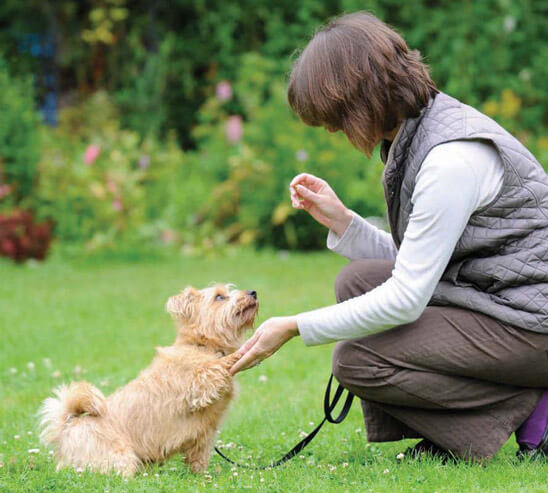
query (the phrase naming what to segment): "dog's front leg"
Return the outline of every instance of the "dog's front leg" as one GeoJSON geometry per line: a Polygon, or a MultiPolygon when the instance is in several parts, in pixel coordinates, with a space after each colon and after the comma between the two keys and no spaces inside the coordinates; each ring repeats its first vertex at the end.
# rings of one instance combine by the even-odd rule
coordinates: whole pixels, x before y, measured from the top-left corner
{"type": "Polygon", "coordinates": [[[206,471],[209,465],[210,457],[214,442],[215,430],[211,433],[208,433],[201,437],[190,447],[184,452],[185,460],[189,466],[193,473],[197,473],[206,471]]]}
{"type": "Polygon", "coordinates": [[[195,412],[211,405],[229,393],[233,391],[233,377],[228,371],[231,366],[229,360],[223,361],[229,356],[211,363],[197,371],[192,378],[188,399],[191,412],[195,412]]]}

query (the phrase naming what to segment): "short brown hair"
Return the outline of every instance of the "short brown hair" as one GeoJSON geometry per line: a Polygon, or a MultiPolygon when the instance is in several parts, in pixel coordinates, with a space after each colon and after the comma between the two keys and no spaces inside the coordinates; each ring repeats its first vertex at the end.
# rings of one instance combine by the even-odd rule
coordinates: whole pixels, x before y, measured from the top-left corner
{"type": "Polygon", "coordinates": [[[307,125],[324,126],[331,130],[342,130],[354,146],[369,155],[384,133],[394,129],[402,119],[417,116],[437,90],[418,51],[410,49],[400,35],[373,15],[366,12],[358,12],[338,17],[316,32],[295,62],[289,80],[288,99],[292,108],[307,125]]]}

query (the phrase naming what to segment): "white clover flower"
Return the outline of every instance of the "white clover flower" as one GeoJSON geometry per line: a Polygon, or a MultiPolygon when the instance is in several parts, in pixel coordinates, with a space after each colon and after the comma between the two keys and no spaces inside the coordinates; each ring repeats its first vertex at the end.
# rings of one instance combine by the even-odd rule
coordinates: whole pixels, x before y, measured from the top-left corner
{"type": "Polygon", "coordinates": [[[265,375],[260,375],[258,378],[259,382],[266,382],[268,379],[269,378],[265,375]]]}
{"type": "Polygon", "coordinates": [[[9,370],[9,372],[13,375],[17,373],[17,369],[13,367],[12,366],[9,370]]]}
{"type": "Polygon", "coordinates": [[[51,369],[51,359],[46,357],[47,358],[43,358],[42,363],[43,361],[43,366],[49,369],[50,367],[51,369]]]}
{"type": "Polygon", "coordinates": [[[389,472],[389,469],[385,469],[383,472],[383,474],[389,474],[390,470],[389,472]]]}
{"type": "Polygon", "coordinates": [[[148,475],[147,471],[146,473],[145,471],[142,475],[142,476],[147,477],[148,475]]]}
{"type": "Polygon", "coordinates": [[[55,370],[52,374],[51,376],[54,378],[60,378],[61,376],[61,372],[59,370],[55,370]]]}
{"type": "Polygon", "coordinates": [[[358,428],[354,431],[357,433],[361,433],[362,429],[361,431],[361,428],[358,428]]]}
{"type": "Polygon", "coordinates": [[[396,457],[397,460],[403,460],[405,458],[405,454],[403,453],[399,453],[396,457]]]}
{"type": "Polygon", "coordinates": [[[28,362],[27,365],[28,370],[30,371],[34,371],[35,367],[35,366],[34,362],[28,362]]]}
{"type": "Polygon", "coordinates": [[[29,449],[28,452],[30,454],[38,454],[40,451],[40,449],[36,448],[31,448],[33,449],[29,449]]]}
{"type": "Polygon", "coordinates": [[[16,434],[16,436],[15,434],[13,438],[16,440],[19,440],[20,439],[20,435],[16,434]]]}

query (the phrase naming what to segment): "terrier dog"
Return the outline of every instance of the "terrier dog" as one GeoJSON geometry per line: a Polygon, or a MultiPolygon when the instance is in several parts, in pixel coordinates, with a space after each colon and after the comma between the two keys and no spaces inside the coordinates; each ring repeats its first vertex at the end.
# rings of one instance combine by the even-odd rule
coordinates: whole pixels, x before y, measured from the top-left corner
{"type": "Polygon", "coordinates": [[[94,386],[84,381],[61,386],[54,391],[55,396],[45,400],[40,411],[43,443],[54,445],[58,468],[70,466],[80,470],[86,469],[103,473],[111,471],[130,477],[147,463],[163,461],[177,453],[182,453],[193,472],[199,472],[207,469],[215,435],[234,393],[234,381],[228,370],[238,359],[236,351],[241,345],[245,328],[252,327],[258,308],[256,291],[237,291],[229,285],[218,285],[201,290],[189,287],[167,301],[166,308],[176,322],[177,334],[174,344],[167,347],[159,347],[152,363],[128,384],[106,397],[94,386]]]}

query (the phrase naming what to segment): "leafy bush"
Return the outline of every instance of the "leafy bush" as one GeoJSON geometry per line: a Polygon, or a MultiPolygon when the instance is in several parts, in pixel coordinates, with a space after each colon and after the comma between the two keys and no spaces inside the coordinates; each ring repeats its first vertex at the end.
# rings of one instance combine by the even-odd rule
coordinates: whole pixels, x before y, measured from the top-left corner
{"type": "Polygon", "coordinates": [[[18,78],[10,76],[5,62],[0,57],[0,202],[0,206],[4,209],[21,204],[22,200],[31,195],[36,176],[36,170],[39,157],[39,136],[38,117],[34,109],[34,100],[32,82],[30,78],[18,78]]]}
{"type": "Polygon", "coordinates": [[[196,172],[189,167],[193,161],[185,157],[172,136],[162,143],[153,137],[142,139],[137,132],[121,129],[117,112],[108,95],[100,92],[78,105],[68,108],[61,113],[59,128],[44,130],[44,144],[40,166],[40,180],[34,203],[42,217],[55,218],[58,239],[67,242],[87,242],[88,248],[108,248],[120,241],[139,243],[143,241],[171,243],[177,239],[173,229],[181,226],[200,200],[200,195],[205,196],[196,172]]]}
{"type": "Polygon", "coordinates": [[[196,129],[194,134],[200,149],[199,156],[213,177],[221,182],[213,191],[209,201],[201,210],[204,221],[210,220],[216,228],[221,228],[227,241],[236,239],[241,243],[268,244],[284,248],[318,248],[325,242],[325,229],[305,214],[291,209],[288,197],[288,186],[292,177],[301,172],[310,172],[326,179],[349,207],[357,209],[364,215],[384,215],[384,207],[381,182],[382,164],[379,158],[368,159],[350,146],[342,134],[331,134],[322,129],[307,127],[293,115],[287,103],[285,83],[273,75],[279,70],[273,62],[256,54],[249,54],[243,58],[233,92],[243,108],[245,117],[239,129],[239,118],[226,112],[232,101],[213,96],[206,103],[200,114],[202,122],[196,129]]]}

